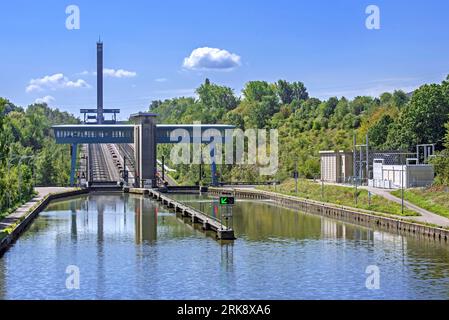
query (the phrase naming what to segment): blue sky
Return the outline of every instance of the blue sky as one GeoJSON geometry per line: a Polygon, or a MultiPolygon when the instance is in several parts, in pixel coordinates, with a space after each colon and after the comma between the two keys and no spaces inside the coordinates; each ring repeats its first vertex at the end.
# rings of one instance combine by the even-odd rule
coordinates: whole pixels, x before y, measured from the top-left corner
{"type": "Polygon", "coordinates": [[[194,95],[194,91],[207,77],[219,84],[230,86],[238,95],[246,82],[252,80],[275,81],[279,79],[304,82],[313,97],[372,95],[397,88],[409,91],[424,83],[441,81],[449,72],[449,1],[442,0],[416,1],[395,0],[391,1],[320,0],[316,1],[282,0],[208,1],[204,0],[180,1],[169,0],[159,1],[95,1],[75,0],[71,2],[50,0],[30,1],[1,1],[0,8],[0,95],[23,107],[45,97],[50,105],[78,114],[78,108],[95,107],[96,101],[95,80],[96,58],[95,44],[100,34],[105,46],[105,68],[111,69],[105,80],[105,108],[122,108],[122,120],[130,113],[146,109],[151,100],[194,95]],[[380,8],[380,30],[369,30],[365,27],[366,7],[372,3],[380,8]],[[66,7],[73,4],[80,8],[80,30],[66,30],[66,7]]]}

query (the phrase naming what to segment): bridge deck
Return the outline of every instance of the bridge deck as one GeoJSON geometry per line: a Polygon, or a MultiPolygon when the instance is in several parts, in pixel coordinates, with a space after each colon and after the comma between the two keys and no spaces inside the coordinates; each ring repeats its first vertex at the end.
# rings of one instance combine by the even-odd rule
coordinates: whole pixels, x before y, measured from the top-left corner
{"type": "Polygon", "coordinates": [[[131,188],[125,188],[124,191],[127,192],[141,194],[147,194],[151,197],[161,202],[169,208],[173,208],[175,212],[180,213],[185,217],[190,217],[193,223],[201,223],[204,230],[214,230],[217,234],[217,238],[223,240],[235,240],[234,231],[232,228],[229,228],[223,224],[219,220],[185,204],[181,203],[158,191],[153,189],[131,188]]]}
{"type": "MultiPolygon", "coordinates": [[[[101,125],[86,124],[82,125],[56,125],[52,127],[55,134],[55,139],[58,144],[94,144],[99,143],[128,144],[134,142],[134,125],[130,124],[105,124],[101,125]]],[[[162,143],[171,144],[180,142],[183,143],[191,143],[196,142],[209,143],[214,139],[207,136],[203,137],[202,135],[209,130],[213,131],[220,134],[224,143],[226,136],[226,130],[230,130],[236,127],[232,125],[218,124],[202,124],[178,125],[158,124],[156,127],[156,143],[162,143]]]]}

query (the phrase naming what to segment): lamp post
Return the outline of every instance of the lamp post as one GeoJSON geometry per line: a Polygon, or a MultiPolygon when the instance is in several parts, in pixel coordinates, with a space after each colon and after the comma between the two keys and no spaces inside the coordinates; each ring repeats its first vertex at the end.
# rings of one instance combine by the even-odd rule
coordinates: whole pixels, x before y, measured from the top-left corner
{"type": "Polygon", "coordinates": [[[401,213],[403,216],[404,212],[404,180],[404,159],[402,154],[402,159],[401,178],[401,213]]]}
{"type": "MultiPolygon", "coordinates": [[[[17,158],[19,156],[16,154],[11,154],[10,152],[10,156],[7,159],[7,163],[8,181],[10,178],[10,174],[11,162],[17,158]]],[[[8,191],[8,208],[12,207],[11,206],[11,194],[9,190],[8,191]]]]}
{"type": "Polygon", "coordinates": [[[297,195],[298,191],[298,180],[299,176],[298,169],[298,162],[296,159],[295,166],[294,174],[295,184],[295,192],[297,195]]]}
{"type": "MultiPolygon", "coordinates": [[[[8,157],[7,167],[8,173],[8,179],[10,178],[10,174],[11,164],[13,161],[14,160],[19,159],[18,165],[19,167],[19,169],[18,186],[20,200],[22,198],[21,187],[21,177],[22,179],[21,173],[20,166],[23,160],[27,159],[31,159],[35,157],[33,156],[21,156],[17,154],[10,154],[10,157],[8,157]]],[[[11,205],[11,195],[9,191],[8,193],[8,207],[12,206],[11,205]]]]}
{"type": "Polygon", "coordinates": [[[22,197],[21,182],[22,174],[22,170],[20,170],[20,167],[23,160],[30,159],[34,158],[34,156],[21,156],[18,163],[19,171],[18,187],[19,193],[19,198],[21,201],[22,197]]]}

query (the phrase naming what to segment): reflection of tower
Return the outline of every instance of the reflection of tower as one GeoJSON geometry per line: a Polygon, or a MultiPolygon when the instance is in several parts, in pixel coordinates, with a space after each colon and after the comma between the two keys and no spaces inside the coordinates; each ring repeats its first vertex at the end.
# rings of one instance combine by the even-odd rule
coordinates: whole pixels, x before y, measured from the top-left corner
{"type": "Polygon", "coordinates": [[[96,202],[97,206],[97,241],[99,244],[103,242],[104,234],[104,210],[105,210],[103,201],[98,201],[96,202]]]}
{"type": "Polygon", "coordinates": [[[97,42],[97,122],[98,124],[102,124],[104,119],[103,112],[103,44],[101,41],[97,42]]]}
{"type": "Polygon", "coordinates": [[[71,201],[70,205],[71,215],[71,239],[76,242],[77,238],[77,205],[80,203],[77,201],[71,201]]]}
{"type": "Polygon", "coordinates": [[[71,237],[72,241],[76,242],[77,238],[77,214],[72,212],[71,217],[71,237]]]}
{"type": "Polygon", "coordinates": [[[141,197],[135,201],[135,223],[136,243],[140,244],[145,241],[152,242],[156,241],[157,235],[157,208],[147,199],[141,197]]]}
{"type": "Polygon", "coordinates": [[[104,202],[99,199],[98,198],[96,202],[97,208],[97,293],[103,292],[105,280],[104,263],[104,240],[103,242],[104,236],[104,213],[105,209],[104,206],[104,202]]]}

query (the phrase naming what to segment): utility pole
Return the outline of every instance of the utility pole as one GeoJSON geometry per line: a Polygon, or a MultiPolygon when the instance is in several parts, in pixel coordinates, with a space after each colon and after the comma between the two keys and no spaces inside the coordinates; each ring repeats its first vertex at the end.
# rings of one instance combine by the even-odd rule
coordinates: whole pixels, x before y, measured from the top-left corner
{"type": "Polygon", "coordinates": [[[296,159],[295,166],[294,176],[295,180],[295,192],[297,195],[298,191],[298,180],[299,176],[298,169],[298,162],[296,159]]]}
{"type": "Polygon", "coordinates": [[[355,179],[357,171],[356,160],[356,134],[354,134],[353,137],[353,175],[355,179]]]}
{"type": "Polygon", "coordinates": [[[371,193],[372,192],[368,191],[368,201],[369,209],[371,206],[371,193]]]}
{"type": "Polygon", "coordinates": [[[200,158],[199,174],[199,185],[201,185],[202,178],[203,174],[202,170],[203,162],[202,154],[201,153],[200,158]]]}
{"type": "Polygon", "coordinates": [[[33,158],[33,156],[24,156],[20,157],[18,164],[19,175],[18,179],[18,183],[19,199],[20,201],[22,198],[21,182],[22,176],[22,170],[20,168],[22,161],[22,160],[29,159],[33,158]]]}
{"type": "Polygon", "coordinates": [[[366,184],[368,185],[369,182],[367,181],[370,179],[369,170],[369,137],[367,133],[366,136],[366,180],[367,178],[366,184]]]}
{"type": "Polygon", "coordinates": [[[321,180],[321,197],[323,201],[324,199],[324,180],[321,180]]]}
{"type": "Polygon", "coordinates": [[[401,213],[403,216],[404,212],[404,180],[404,155],[402,155],[402,159],[401,160],[402,164],[401,173],[401,213]]]}

